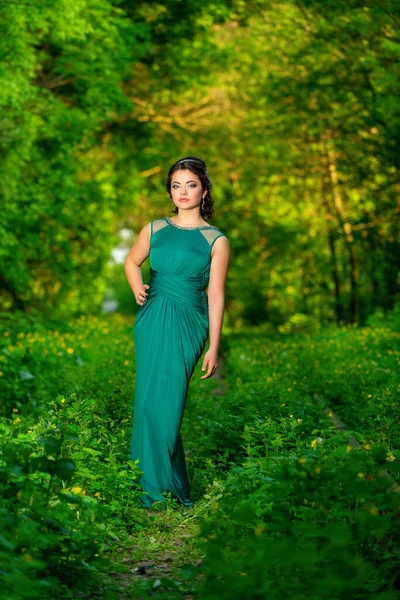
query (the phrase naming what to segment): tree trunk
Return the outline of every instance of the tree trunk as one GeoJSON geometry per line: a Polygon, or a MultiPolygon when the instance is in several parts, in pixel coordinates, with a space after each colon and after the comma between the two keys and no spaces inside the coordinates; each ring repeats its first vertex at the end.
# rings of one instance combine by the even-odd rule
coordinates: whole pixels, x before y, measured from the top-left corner
{"type": "Polygon", "coordinates": [[[330,139],[324,139],[321,143],[323,153],[327,167],[327,174],[329,178],[330,193],[332,197],[335,210],[340,227],[343,233],[345,244],[349,258],[350,272],[350,303],[349,305],[351,322],[358,322],[360,318],[360,300],[358,294],[359,272],[359,267],[353,243],[352,227],[347,217],[338,178],[336,163],[336,155],[334,147],[334,142],[330,139]]]}

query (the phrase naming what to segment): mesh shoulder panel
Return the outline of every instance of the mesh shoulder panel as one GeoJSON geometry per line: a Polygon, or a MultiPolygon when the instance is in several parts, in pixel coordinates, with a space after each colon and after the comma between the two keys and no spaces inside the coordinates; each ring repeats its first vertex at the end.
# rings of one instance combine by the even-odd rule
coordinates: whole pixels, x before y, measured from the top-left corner
{"type": "Polygon", "coordinates": [[[203,235],[206,239],[210,245],[210,247],[212,247],[214,243],[218,238],[222,236],[227,237],[220,230],[216,229],[203,229],[205,230],[200,230],[203,235]]]}
{"type": "Polygon", "coordinates": [[[169,224],[163,219],[157,219],[153,221],[152,222],[152,234],[156,233],[158,231],[169,224]]]}

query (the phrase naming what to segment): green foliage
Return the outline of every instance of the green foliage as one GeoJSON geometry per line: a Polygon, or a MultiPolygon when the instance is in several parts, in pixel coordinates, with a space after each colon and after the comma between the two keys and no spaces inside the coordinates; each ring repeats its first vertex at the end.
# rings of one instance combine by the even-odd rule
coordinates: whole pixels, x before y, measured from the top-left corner
{"type": "Polygon", "coordinates": [[[250,387],[254,393],[269,399],[277,398],[297,417],[303,418],[297,411],[306,403],[325,402],[340,414],[348,427],[357,431],[366,442],[385,443],[398,449],[400,442],[400,430],[398,426],[397,411],[399,399],[399,375],[400,353],[399,337],[395,327],[397,308],[388,317],[388,328],[382,320],[372,327],[332,327],[319,330],[315,333],[305,333],[284,337],[272,337],[260,330],[259,335],[246,331],[246,339],[238,334],[230,337],[230,349],[227,367],[233,380],[239,385],[250,387]],[[272,345],[265,340],[273,339],[272,345]]]}
{"type": "Polygon", "coordinates": [[[156,154],[159,147],[169,156],[177,156],[196,148],[207,157],[215,188],[216,223],[230,235],[233,258],[228,285],[228,319],[238,331],[244,324],[260,324],[267,321],[277,328],[299,313],[323,323],[330,321],[363,323],[376,306],[391,308],[398,295],[399,223],[396,204],[398,169],[397,142],[399,125],[396,96],[400,87],[398,73],[399,34],[393,2],[388,10],[377,2],[367,4],[288,1],[283,3],[253,2],[235,6],[230,21],[210,26],[206,41],[199,33],[187,48],[185,39],[172,52],[158,57],[150,67],[137,65],[138,77],[145,77],[136,108],[148,131],[140,148],[149,157],[142,194],[152,202],[141,201],[136,214],[142,224],[148,216],[165,214],[162,174],[170,165],[156,154]],[[157,127],[156,146],[150,150],[148,140],[157,127]],[[188,64],[204,77],[199,84],[188,64]],[[183,78],[180,90],[175,87],[177,78],[183,78]],[[151,103],[143,100],[151,93],[151,103]],[[185,136],[175,134],[184,129],[185,136]]]}
{"type": "Polygon", "coordinates": [[[65,323],[55,320],[49,323],[25,314],[8,320],[8,335],[3,338],[2,378],[6,387],[13,378],[12,360],[32,354],[35,375],[40,371],[43,383],[29,392],[37,407],[32,411],[27,390],[17,385],[16,403],[0,420],[1,437],[0,458],[1,515],[0,558],[7,577],[5,589],[9,597],[93,597],[98,591],[151,597],[156,593],[174,600],[190,593],[206,598],[276,597],[288,594],[320,600],[327,597],[394,598],[397,590],[400,497],[391,490],[392,482],[380,474],[384,470],[399,482],[398,363],[400,356],[397,331],[379,322],[370,327],[318,328],[315,332],[268,334],[265,327],[223,335],[223,379],[200,380],[200,362],[190,384],[182,430],[194,504],[193,512],[182,512],[172,496],[165,494],[165,504],[155,505],[148,515],[138,504],[139,486],[133,485],[141,471],[128,457],[134,386],[130,319],[115,314],[100,318],[85,317],[65,323]],[[175,573],[156,571],[153,576],[132,578],[132,563],[141,564],[151,551],[158,566],[167,556],[178,562],[175,573]],[[60,363],[47,361],[61,349],[79,349],[85,364],[63,367],[65,355],[59,356],[60,363]],[[350,428],[339,432],[324,409],[328,404],[350,428]],[[182,546],[178,558],[173,558],[185,535],[190,536],[191,554],[182,546]],[[68,380],[71,393],[57,393],[56,372],[61,384],[68,380]],[[198,521],[200,529],[184,535],[185,527],[198,521]],[[352,432],[362,447],[354,448],[347,442],[352,432]],[[113,575],[116,568],[120,573],[124,593],[113,575]],[[197,563],[192,554],[204,558],[197,563]],[[49,391],[45,397],[46,377],[49,391]]]}
{"type": "Polygon", "coordinates": [[[121,83],[128,74],[130,62],[144,54],[149,45],[149,28],[143,23],[134,24],[127,19],[122,11],[107,0],[99,2],[85,0],[78,3],[61,2],[39,9],[36,4],[1,3],[1,49],[4,63],[1,79],[0,105],[5,118],[2,140],[1,195],[5,208],[1,225],[2,248],[0,264],[6,296],[2,299],[3,309],[15,306],[19,308],[40,307],[45,312],[53,305],[53,312],[88,311],[92,303],[99,305],[102,293],[101,266],[105,261],[116,238],[110,235],[108,224],[118,204],[110,183],[111,173],[100,155],[97,166],[89,171],[86,165],[97,161],[96,155],[90,155],[105,120],[115,118],[132,105],[121,89],[121,83]]]}
{"type": "Polygon", "coordinates": [[[202,550],[206,553],[198,595],[203,598],[279,598],[286,596],[315,599],[352,597],[363,598],[396,598],[399,564],[398,558],[400,497],[392,488],[393,482],[381,474],[383,469],[399,480],[398,468],[400,431],[395,419],[393,394],[399,390],[398,367],[400,351],[396,334],[383,327],[377,328],[349,328],[322,330],[316,334],[278,339],[255,332],[230,337],[226,364],[230,385],[228,405],[229,420],[219,403],[213,413],[213,418],[224,432],[217,446],[218,453],[225,451],[224,442],[231,443],[234,428],[240,447],[231,458],[226,476],[208,490],[208,509],[201,523],[202,550]],[[336,399],[339,388],[341,401],[336,410],[351,430],[338,431],[322,408],[336,399]],[[347,441],[352,429],[362,446],[354,450],[347,441]],[[239,422],[235,416],[241,412],[247,416],[239,422]]]}
{"type": "MultiPolygon", "coordinates": [[[[330,321],[364,323],[377,307],[386,312],[398,299],[399,220],[397,216],[398,158],[399,33],[394,2],[353,3],[288,0],[276,4],[259,0],[215,2],[118,2],[107,0],[62,1],[55,4],[0,4],[0,106],[4,115],[1,125],[0,195],[4,208],[0,222],[1,311],[37,309],[47,316],[100,312],[101,302],[114,277],[107,263],[121,226],[132,230],[132,243],[145,221],[169,214],[170,201],[163,186],[169,165],[180,155],[195,153],[206,158],[214,186],[215,222],[229,237],[233,252],[226,300],[230,325],[235,328],[267,322],[288,332],[330,321]]],[[[125,313],[129,306],[117,269],[115,286],[125,313]]]]}
{"type": "Polygon", "coordinates": [[[133,508],[137,503],[139,493],[131,485],[141,471],[117,448],[124,444],[121,419],[109,417],[106,405],[97,400],[79,399],[73,394],[67,398],[58,395],[56,400],[48,403],[42,417],[36,422],[19,417],[15,408],[13,418],[2,418],[0,424],[2,439],[0,477],[1,493],[1,541],[0,550],[3,575],[3,590],[11,597],[26,598],[53,597],[54,591],[62,588],[73,590],[87,591],[99,585],[99,573],[108,570],[112,564],[104,552],[117,541],[119,530],[127,533],[140,529],[142,520],[139,511],[133,508]]]}
{"type": "Polygon", "coordinates": [[[126,370],[132,375],[127,382],[121,375],[121,370],[133,364],[132,350],[133,344],[131,319],[120,316],[114,317],[112,326],[116,339],[110,350],[110,322],[107,316],[83,316],[75,321],[65,321],[54,319],[47,323],[34,313],[16,312],[4,316],[0,339],[0,390],[3,400],[0,414],[9,415],[13,408],[17,408],[25,415],[41,415],[45,404],[60,393],[67,395],[73,392],[98,393],[103,398],[117,398],[121,396],[126,403],[133,404],[132,386],[134,377],[133,371],[126,370]],[[122,348],[124,336],[130,336],[131,344],[122,348]]]}
{"type": "Polygon", "coordinates": [[[373,327],[388,327],[396,332],[400,332],[400,302],[397,302],[394,306],[392,310],[388,311],[384,311],[383,309],[378,309],[372,314],[370,316],[367,321],[367,325],[373,327]]]}
{"type": "Polygon", "coordinates": [[[297,598],[341,598],[345,595],[362,598],[395,598],[399,563],[397,550],[400,536],[398,521],[400,506],[398,495],[387,493],[390,483],[377,476],[378,464],[368,454],[355,450],[348,453],[339,446],[336,450],[325,447],[324,451],[309,452],[299,459],[295,454],[280,461],[271,457],[256,460],[232,470],[224,485],[223,493],[201,525],[205,553],[204,579],[199,591],[201,598],[280,598],[284,595],[293,595],[297,598]]]}

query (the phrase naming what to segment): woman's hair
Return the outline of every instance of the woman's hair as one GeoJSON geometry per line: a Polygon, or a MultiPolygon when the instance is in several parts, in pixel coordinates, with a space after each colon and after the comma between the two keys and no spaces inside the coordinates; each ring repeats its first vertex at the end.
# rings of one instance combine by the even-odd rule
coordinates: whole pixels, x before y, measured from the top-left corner
{"type": "MultiPolygon", "coordinates": [[[[211,194],[212,185],[207,170],[206,163],[201,159],[195,156],[187,156],[177,161],[169,170],[166,185],[166,189],[172,199],[171,190],[171,179],[174,172],[180,169],[187,169],[189,170],[198,176],[202,185],[202,190],[207,189],[207,195],[201,200],[200,207],[200,215],[206,220],[211,219],[214,211],[212,195],[211,194]]],[[[178,214],[178,208],[174,205],[172,209],[173,214],[178,214]]]]}

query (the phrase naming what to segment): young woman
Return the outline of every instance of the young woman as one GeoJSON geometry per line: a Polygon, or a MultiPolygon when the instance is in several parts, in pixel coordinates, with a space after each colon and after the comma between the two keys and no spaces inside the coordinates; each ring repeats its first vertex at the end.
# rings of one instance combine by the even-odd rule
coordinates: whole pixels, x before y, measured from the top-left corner
{"type": "Polygon", "coordinates": [[[183,506],[191,509],[190,487],[180,431],[190,379],[209,339],[209,347],[204,356],[202,371],[207,370],[201,379],[209,378],[214,374],[217,366],[225,299],[225,286],[230,258],[230,249],[227,237],[215,226],[208,224],[207,220],[213,216],[212,186],[204,161],[191,155],[178,161],[169,170],[166,188],[172,200],[174,218],[165,217],[146,223],[125,260],[125,272],[130,286],[140,307],[137,312],[133,330],[136,360],[136,384],[130,457],[144,474],[137,482],[145,493],[140,498],[142,506],[150,507],[155,500],[165,500],[164,492],[171,492],[183,506]],[[141,264],[150,256],[150,284],[142,284],[141,264]]]}

